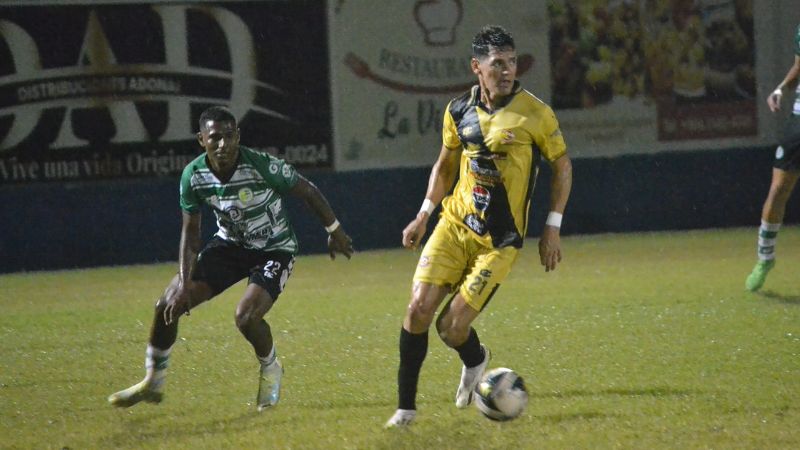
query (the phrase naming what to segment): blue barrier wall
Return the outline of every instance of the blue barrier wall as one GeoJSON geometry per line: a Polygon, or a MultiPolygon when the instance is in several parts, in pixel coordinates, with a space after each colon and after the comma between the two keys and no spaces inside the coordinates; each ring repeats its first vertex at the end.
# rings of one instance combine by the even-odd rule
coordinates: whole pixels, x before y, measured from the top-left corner
{"type": "MultiPolygon", "coordinates": [[[[86,267],[176,260],[180,230],[177,178],[154,178],[145,180],[0,186],[0,199],[4,211],[0,226],[0,272],[86,267]]],[[[692,229],[716,227],[754,226],[758,225],[761,206],[768,190],[771,171],[772,148],[717,151],[677,152],[657,154],[574,160],[574,189],[564,219],[563,234],[692,229]]],[[[357,250],[398,247],[402,229],[416,213],[424,196],[429,168],[380,170],[342,173],[322,172],[305,174],[325,193],[354,242],[357,250]]],[[[290,199],[289,208],[304,253],[325,252],[326,234],[311,212],[301,203],[290,199]]],[[[532,219],[528,235],[537,235],[541,230],[548,203],[549,170],[544,169],[533,198],[532,219]]],[[[796,194],[787,209],[786,223],[800,222],[800,194],[796,194]]],[[[211,213],[206,211],[204,229],[209,235],[215,228],[211,213]]],[[[755,246],[754,241],[742,245],[755,246]]]]}

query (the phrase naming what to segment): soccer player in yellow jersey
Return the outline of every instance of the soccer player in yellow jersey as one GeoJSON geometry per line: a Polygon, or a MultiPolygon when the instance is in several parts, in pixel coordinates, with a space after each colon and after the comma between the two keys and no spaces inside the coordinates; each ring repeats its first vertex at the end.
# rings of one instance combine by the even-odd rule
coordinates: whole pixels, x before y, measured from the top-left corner
{"type": "Polygon", "coordinates": [[[440,305],[448,294],[453,294],[438,316],[435,327],[444,343],[458,352],[463,366],[455,401],[457,408],[465,408],[472,402],[472,394],[490,359],[490,354],[471,325],[493,296],[513,265],[526,233],[530,200],[540,160],[544,158],[552,168],[550,211],[539,242],[540,260],[546,271],[554,270],[561,260],[560,225],[572,184],[571,164],[558,123],[551,108],[519,85],[516,79],[517,57],[512,36],[500,26],[484,26],[473,39],[471,66],[478,79],[478,85],[449,103],[444,114],[442,148],[430,176],[425,200],[416,218],[402,231],[403,247],[414,249],[421,243],[428,221],[437,204],[443,204],[440,219],[422,252],[413,280],[411,299],[404,319],[399,342],[400,360],[398,375],[398,409],[386,424],[386,428],[408,426],[416,417],[416,394],[420,370],[428,348],[428,330],[440,305]],[[446,196],[455,182],[452,195],[446,196]]]}

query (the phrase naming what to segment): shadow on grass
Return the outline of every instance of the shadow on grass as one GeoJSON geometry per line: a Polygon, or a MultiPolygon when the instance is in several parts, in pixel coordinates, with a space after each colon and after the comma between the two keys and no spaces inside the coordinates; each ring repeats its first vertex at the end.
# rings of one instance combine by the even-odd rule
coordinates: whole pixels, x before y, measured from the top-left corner
{"type": "Polygon", "coordinates": [[[777,301],[782,303],[789,304],[800,305],[800,295],[785,295],[769,290],[757,292],[757,295],[768,299],[777,301]]]}
{"type": "MultiPolygon", "coordinates": [[[[266,414],[250,411],[236,416],[216,419],[184,426],[178,426],[176,422],[171,422],[169,417],[162,415],[152,415],[136,417],[129,421],[124,431],[112,434],[103,439],[99,443],[102,448],[153,447],[158,447],[163,444],[165,438],[172,440],[201,435],[228,434],[252,430],[255,423],[263,422],[266,414]]],[[[269,419],[272,423],[287,422],[291,420],[288,416],[271,415],[269,419]]]]}
{"type": "Polygon", "coordinates": [[[563,398],[582,397],[605,396],[611,396],[652,397],[686,396],[699,393],[698,391],[681,390],[669,388],[655,387],[656,388],[634,389],[607,389],[595,391],[581,390],[573,390],[561,392],[555,392],[547,394],[537,394],[529,395],[533,398],[563,398]]]}
{"type": "Polygon", "coordinates": [[[537,420],[553,424],[563,423],[564,422],[588,420],[596,419],[617,418],[622,416],[614,414],[606,414],[594,411],[588,411],[584,412],[580,412],[565,414],[563,414],[532,416],[537,420]]]}

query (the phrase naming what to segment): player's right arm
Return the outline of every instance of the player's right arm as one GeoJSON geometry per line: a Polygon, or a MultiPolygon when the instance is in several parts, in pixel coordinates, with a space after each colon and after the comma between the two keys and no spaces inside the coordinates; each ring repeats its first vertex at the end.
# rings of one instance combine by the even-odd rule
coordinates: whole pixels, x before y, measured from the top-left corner
{"type": "Polygon", "coordinates": [[[438,158],[431,171],[425,198],[431,206],[427,208],[423,207],[412,221],[407,225],[402,234],[402,243],[405,248],[413,249],[417,248],[425,234],[432,210],[441,202],[452,187],[458,173],[462,151],[460,147],[450,148],[443,144],[438,158]]]}
{"type": "Polygon", "coordinates": [[[164,319],[167,324],[171,324],[176,318],[185,313],[188,315],[191,307],[191,275],[197,260],[201,245],[201,212],[190,213],[183,210],[182,217],[182,225],[179,252],[179,284],[173,295],[166,299],[167,305],[164,311],[164,319]]]}
{"type": "Polygon", "coordinates": [[[767,102],[771,111],[774,112],[779,111],[783,88],[797,80],[798,76],[800,73],[800,55],[795,55],[794,63],[787,73],[783,80],[767,98],[767,102]]]}

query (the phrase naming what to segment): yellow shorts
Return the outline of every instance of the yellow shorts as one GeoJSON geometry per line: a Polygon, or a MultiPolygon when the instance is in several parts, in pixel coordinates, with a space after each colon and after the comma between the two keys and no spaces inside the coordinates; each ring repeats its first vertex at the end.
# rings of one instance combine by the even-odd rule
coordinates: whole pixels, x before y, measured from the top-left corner
{"type": "Polygon", "coordinates": [[[485,307],[500,285],[510,272],[518,254],[518,249],[511,247],[498,248],[486,247],[473,238],[472,232],[441,217],[439,222],[424,247],[413,278],[414,282],[423,282],[443,286],[450,286],[452,291],[458,290],[471,308],[479,312],[485,307]]]}

